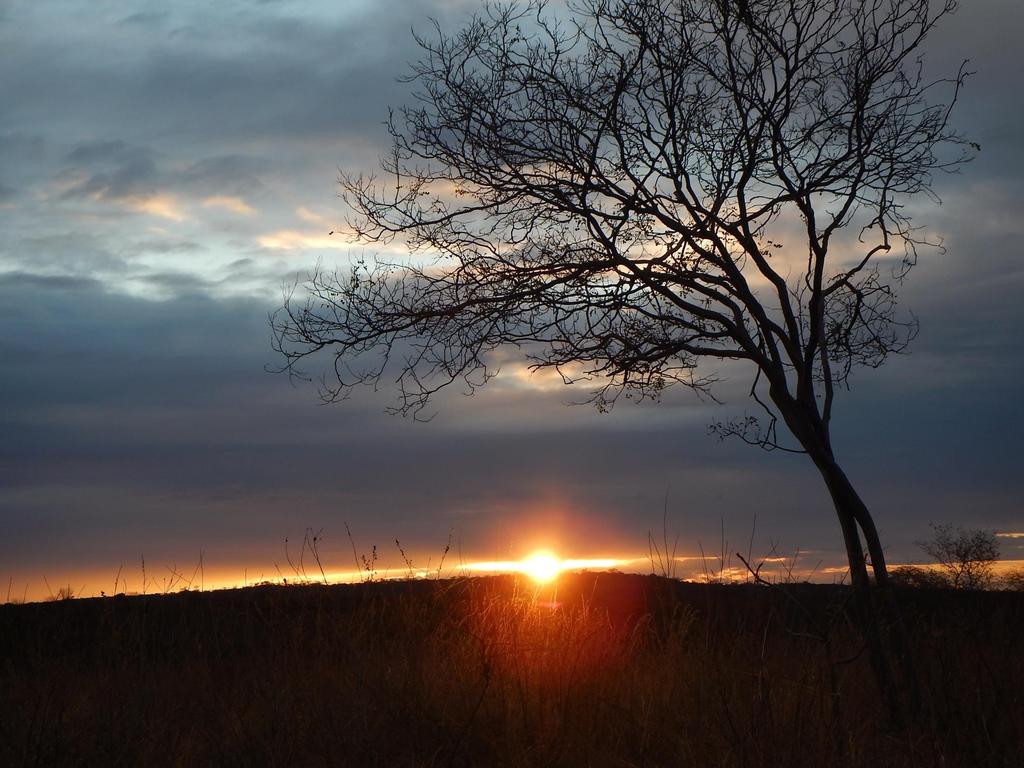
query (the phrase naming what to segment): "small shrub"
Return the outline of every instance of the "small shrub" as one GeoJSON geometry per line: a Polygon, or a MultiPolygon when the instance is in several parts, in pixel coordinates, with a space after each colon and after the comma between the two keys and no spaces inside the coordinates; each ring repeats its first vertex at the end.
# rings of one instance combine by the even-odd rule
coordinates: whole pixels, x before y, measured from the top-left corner
{"type": "Polygon", "coordinates": [[[1001,586],[1005,589],[1016,591],[1024,591],[1024,569],[1016,569],[1003,575],[999,581],[1001,586]]]}
{"type": "Polygon", "coordinates": [[[916,588],[945,589],[951,586],[950,582],[944,573],[938,571],[917,566],[901,566],[892,570],[890,574],[891,580],[895,585],[916,588]]]}

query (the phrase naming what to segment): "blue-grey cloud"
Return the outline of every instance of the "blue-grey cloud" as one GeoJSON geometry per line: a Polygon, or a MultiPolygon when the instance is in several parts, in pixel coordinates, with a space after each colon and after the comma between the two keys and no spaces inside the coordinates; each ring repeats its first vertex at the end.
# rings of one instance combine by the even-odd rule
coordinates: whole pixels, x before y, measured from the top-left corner
{"type": "Polygon", "coordinates": [[[142,194],[151,194],[154,190],[157,175],[156,164],[152,151],[146,148],[131,146],[120,140],[105,140],[77,145],[65,158],[71,166],[64,174],[85,171],[89,174],[83,180],[74,182],[61,196],[66,199],[80,197],[121,198],[142,194]]]}
{"type": "Polygon", "coordinates": [[[268,158],[233,154],[204,157],[180,169],[170,169],[159,164],[156,153],[152,148],[128,144],[121,140],[105,140],[78,144],[67,156],[59,177],[71,180],[70,185],[61,195],[63,199],[86,198],[121,199],[155,194],[161,191],[187,193],[199,195],[222,194],[251,196],[263,193],[265,186],[260,176],[272,172],[273,164],[268,158]]]}
{"type": "MultiPolygon", "coordinates": [[[[183,560],[201,546],[240,563],[306,525],[323,526],[339,540],[344,519],[367,541],[436,542],[455,526],[471,548],[513,548],[536,510],[567,526],[584,517],[595,543],[634,541],[643,549],[647,527],[657,526],[666,489],[685,543],[717,541],[720,518],[734,540],[744,538],[756,513],[761,537],[842,558],[827,497],[808,462],[709,438],[707,423],[748,409],[746,373],[729,371],[721,409],[674,391],[659,405],[621,407],[608,417],[564,404],[580,394],[526,385],[508,374],[472,398],[446,392],[433,422],[423,425],[383,415],[393,392],[365,393],[335,407],[318,406],[312,388],[263,371],[274,362],[266,319],[285,284],[321,257],[328,267],[349,257],[325,236],[345,215],[336,195],[337,168],[371,171],[384,146],[386,108],[407,101],[410,87],[397,81],[418,53],[409,31],[436,15],[446,26],[475,8],[475,3],[426,2],[102,3],[18,1],[0,6],[0,351],[0,565],[10,571],[116,564],[143,551],[183,560]]],[[[983,151],[960,176],[936,179],[943,206],[918,205],[915,219],[945,238],[946,254],[928,251],[901,290],[902,304],[919,316],[922,330],[910,353],[878,371],[859,372],[837,405],[835,432],[839,453],[875,513],[894,558],[912,557],[929,520],[1021,529],[1017,436],[1024,428],[1018,383],[1024,375],[1022,336],[1024,150],[1017,139],[1024,109],[1016,93],[1024,7],[1012,0],[987,0],[966,6],[931,41],[931,70],[947,75],[966,57],[974,71],[953,118],[983,151]]]]}
{"type": "Polygon", "coordinates": [[[152,27],[160,25],[169,18],[169,12],[165,11],[145,11],[134,13],[125,17],[118,22],[119,25],[127,26],[136,25],[144,27],[152,27]]]}
{"type": "MultiPolygon", "coordinates": [[[[73,561],[112,552],[111,531],[135,531],[115,558],[130,557],[138,547],[173,558],[187,538],[178,527],[201,522],[199,536],[220,536],[230,528],[238,556],[306,524],[322,525],[338,535],[344,519],[378,542],[396,534],[419,544],[454,524],[476,548],[494,544],[495,530],[515,538],[516,522],[554,497],[568,516],[589,516],[594,525],[629,542],[653,524],[667,489],[685,542],[714,539],[720,518],[727,520],[733,539],[743,535],[755,514],[764,533],[788,547],[834,549],[834,527],[827,499],[807,462],[710,439],[703,428],[717,413],[706,407],[695,420],[652,407],[662,422],[635,429],[636,409],[621,409],[607,418],[564,406],[564,394],[531,393],[521,398],[451,395],[440,403],[437,421],[424,425],[384,416],[385,397],[366,396],[329,409],[315,404],[309,387],[291,388],[283,377],[267,374],[266,305],[249,301],[215,301],[198,295],[160,302],[109,295],[98,284],[18,275],[0,281],[8,337],[1,345],[4,358],[20,362],[1,371],[0,390],[7,405],[0,428],[17,439],[0,446],[1,506],[8,530],[3,558],[8,564],[38,557],[42,519],[49,555],[73,561]],[[82,519],[103,521],[96,529],[82,530],[82,519]],[[492,408],[505,409],[495,429],[492,408]],[[98,547],[79,552],[85,540],[98,547]]],[[[1013,526],[1019,487],[1008,458],[1008,438],[990,445],[999,421],[1021,419],[1004,408],[1011,385],[1001,379],[905,383],[897,375],[858,389],[846,404],[837,429],[852,474],[876,510],[891,547],[906,557],[929,519],[955,519],[1002,527],[1013,526]],[[978,400],[992,407],[963,409],[978,400]]]]}

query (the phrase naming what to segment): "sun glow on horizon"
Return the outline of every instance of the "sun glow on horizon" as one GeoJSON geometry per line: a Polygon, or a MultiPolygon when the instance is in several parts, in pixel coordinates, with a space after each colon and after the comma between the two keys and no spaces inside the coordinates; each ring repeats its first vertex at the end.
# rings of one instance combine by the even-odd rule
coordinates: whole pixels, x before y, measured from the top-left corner
{"type": "Polygon", "coordinates": [[[469,571],[495,573],[522,573],[540,584],[546,584],[556,579],[559,574],[565,571],[618,568],[637,561],[633,559],[605,558],[591,559],[562,559],[547,550],[538,550],[520,560],[498,561],[481,561],[464,564],[462,568],[469,571]]]}
{"type": "Polygon", "coordinates": [[[563,568],[563,561],[548,552],[535,552],[522,561],[522,572],[540,584],[548,583],[554,580],[563,568]]]}

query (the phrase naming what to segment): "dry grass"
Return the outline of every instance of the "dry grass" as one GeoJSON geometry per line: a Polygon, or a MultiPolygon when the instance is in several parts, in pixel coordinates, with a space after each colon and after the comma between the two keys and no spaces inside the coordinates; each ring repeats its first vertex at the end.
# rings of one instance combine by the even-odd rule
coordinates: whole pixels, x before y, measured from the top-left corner
{"type": "Polygon", "coordinates": [[[561,577],[558,588],[539,591],[515,577],[334,586],[264,587],[210,593],[65,601],[61,603],[0,606],[0,765],[679,766],[1015,766],[1024,764],[1024,667],[1019,640],[1024,623],[1024,594],[908,591],[904,601],[925,691],[925,708],[908,733],[887,732],[866,663],[841,611],[846,596],[842,587],[802,585],[775,588],[684,584],[654,577],[603,574],[561,577]]]}

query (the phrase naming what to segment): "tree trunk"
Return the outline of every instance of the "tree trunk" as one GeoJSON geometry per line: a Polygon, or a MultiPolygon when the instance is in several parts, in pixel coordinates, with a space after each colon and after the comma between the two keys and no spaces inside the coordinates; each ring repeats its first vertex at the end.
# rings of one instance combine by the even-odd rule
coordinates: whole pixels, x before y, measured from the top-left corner
{"type": "Polygon", "coordinates": [[[865,643],[872,669],[893,725],[899,728],[905,720],[897,677],[894,673],[893,660],[903,667],[902,633],[896,628],[894,638],[890,635],[899,619],[891,613],[896,608],[889,594],[887,574],[878,536],[869,512],[843,471],[830,455],[812,456],[831,495],[844,537],[852,582],[855,618],[865,643]],[[886,594],[877,596],[871,586],[860,536],[861,529],[865,534],[877,583],[886,594]],[[880,572],[883,580],[877,579],[880,572]]]}
{"type": "Polygon", "coordinates": [[[833,458],[828,458],[824,468],[819,465],[819,469],[825,478],[837,510],[842,506],[849,510],[864,536],[870,558],[872,570],[877,586],[888,587],[890,582],[884,554],[874,521],[868,509],[842,470],[833,458]]]}
{"type": "Polygon", "coordinates": [[[843,534],[853,589],[854,617],[864,641],[872,669],[893,725],[898,728],[906,721],[901,690],[906,691],[912,712],[917,709],[919,699],[916,679],[900,615],[891,586],[879,536],[871,514],[832,454],[827,426],[822,423],[815,408],[807,406],[781,392],[772,392],[773,398],[791,431],[815,463],[829,491],[843,534]],[[860,533],[865,537],[877,589],[872,589],[860,533]]]}

